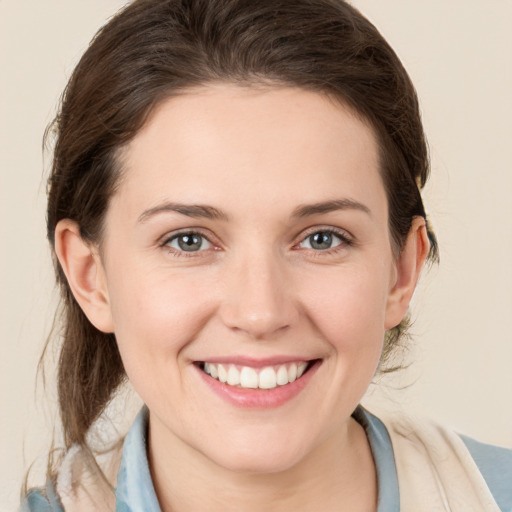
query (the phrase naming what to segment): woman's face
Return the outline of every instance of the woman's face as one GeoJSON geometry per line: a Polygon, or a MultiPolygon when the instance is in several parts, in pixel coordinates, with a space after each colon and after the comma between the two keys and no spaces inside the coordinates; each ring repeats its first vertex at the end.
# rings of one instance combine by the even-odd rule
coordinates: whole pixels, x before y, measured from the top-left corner
{"type": "Polygon", "coordinates": [[[162,103],[119,158],[125,172],[107,213],[101,274],[114,330],[128,378],[149,408],[151,441],[185,448],[226,468],[241,471],[279,471],[293,466],[347,429],[351,414],[368,387],[379,362],[385,331],[400,321],[390,304],[398,270],[390,243],[387,199],[380,175],[376,140],[371,129],[349,110],[316,93],[290,88],[261,89],[219,85],[196,89],[162,103]]]}

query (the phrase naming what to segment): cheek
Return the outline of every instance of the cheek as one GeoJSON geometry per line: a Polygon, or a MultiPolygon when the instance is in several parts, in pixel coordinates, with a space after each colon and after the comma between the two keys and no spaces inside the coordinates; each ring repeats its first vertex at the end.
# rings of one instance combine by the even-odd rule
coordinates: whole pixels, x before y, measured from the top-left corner
{"type": "Polygon", "coordinates": [[[317,275],[304,283],[305,307],[311,320],[322,335],[339,352],[359,351],[364,347],[378,349],[383,339],[385,330],[384,326],[387,294],[386,289],[387,280],[370,268],[357,267],[349,269],[346,268],[329,272],[324,275],[317,275]]]}
{"type": "Polygon", "coordinates": [[[155,369],[168,367],[170,362],[175,362],[180,352],[195,336],[211,315],[215,307],[205,291],[204,280],[190,275],[173,275],[160,272],[139,273],[133,272],[127,276],[114,276],[109,291],[116,338],[128,376],[142,372],[147,372],[148,366],[155,369]]]}
{"type": "Polygon", "coordinates": [[[354,266],[350,268],[345,267],[318,273],[303,282],[302,294],[304,314],[316,335],[320,336],[328,346],[329,353],[324,362],[324,373],[327,377],[321,389],[322,399],[317,406],[317,418],[331,418],[328,431],[331,435],[346,419],[360,402],[375,375],[381,356],[385,333],[384,324],[387,280],[373,267],[354,266]]]}

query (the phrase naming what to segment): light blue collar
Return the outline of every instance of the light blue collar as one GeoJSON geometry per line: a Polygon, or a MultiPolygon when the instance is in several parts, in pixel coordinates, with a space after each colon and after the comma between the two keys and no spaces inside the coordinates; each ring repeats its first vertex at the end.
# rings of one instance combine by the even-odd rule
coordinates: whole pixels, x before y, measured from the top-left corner
{"type": "Polygon", "coordinates": [[[147,458],[147,443],[148,421],[149,416],[147,408],[143,407],[137,416],[124,442],[122,460],[118,475],[116,493],[116,512],[161,512],[152,481],[147,458]]]}
{"type": "Polygon", "coordinates": [[[380,420],[360,406],[353,413],[354,418],[362,425],[367,435],[372,452],[377,472],[378,484],[378,503],[377,512],[399,512],[400,508],[399,487],[395,461],[391,441],[386,428],[380,420]]]}

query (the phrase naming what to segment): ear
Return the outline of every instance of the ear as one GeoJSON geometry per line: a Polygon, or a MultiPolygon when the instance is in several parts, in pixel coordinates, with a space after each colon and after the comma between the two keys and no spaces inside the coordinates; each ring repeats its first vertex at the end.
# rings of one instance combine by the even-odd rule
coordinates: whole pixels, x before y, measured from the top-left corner
{"type": "Polygon", "coordinates": [[[422,217],[414,217],[409,233],[396,263],[396,268],[395,279],[392,285],[388,300],[386,309],[385,328],[387,330],[397,326],[402,320],[406,314],[418,280],[428,254],[430,245],[428,238],[425,219],[422,217]]]}
{"type": "Polygon", "coordinates": [[[77,223],[68,219],[64,219],[58,222],[55,231],[55,251],[74,297],[89,320],[96,328],[103,332],[113,332],[113,324],[105,275],[103,267],[97,248],[83,240],[77,223]]]}

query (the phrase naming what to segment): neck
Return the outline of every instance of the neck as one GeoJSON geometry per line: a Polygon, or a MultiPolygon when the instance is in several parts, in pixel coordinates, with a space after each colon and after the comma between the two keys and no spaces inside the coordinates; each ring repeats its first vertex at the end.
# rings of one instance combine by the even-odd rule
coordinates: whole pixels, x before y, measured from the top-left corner
{"type": "Polygon", "coordinates": [[[163,512],[178,512],[204,509],[226,512],[243,510],[248,512],[268,510],[271,503],[274,512],[329,510],[359,512],[375,512],[377,500],[377,482],[375,466],[364,429],[351,417],[346,424],[293,467],[278,472],[266,473],[235,472],[220,466],[176,438],[162,444],[158,430],[150,427],[149,438],[149,460],[154,486],[163,512]]]}

